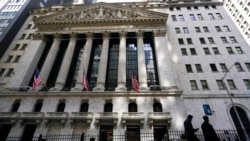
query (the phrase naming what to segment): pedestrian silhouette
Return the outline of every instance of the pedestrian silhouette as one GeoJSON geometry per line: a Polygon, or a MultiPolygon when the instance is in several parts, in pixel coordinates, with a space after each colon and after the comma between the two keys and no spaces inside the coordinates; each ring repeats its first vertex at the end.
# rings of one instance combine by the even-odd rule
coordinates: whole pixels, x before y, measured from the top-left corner
{"type": "Polygon", "coordinates": [[[200,129],[198,128],[194,129],[192,123],[191,124],[193,116],[192,115],[188,115],[186,120],[184,122],[185,136],[186,134],[187,141],[199,141],[199,140],[195,134],[195,132],[196,132],[200,129]]]}
{"type": "Polygon", "coordinates": [[[209,120],[208,116],[203,116],[204,121],[201,126],[203,134],[204,134],[205,141],[220,141],[220,140],[215,131],[213,127],[209,122],[209,120]]]}

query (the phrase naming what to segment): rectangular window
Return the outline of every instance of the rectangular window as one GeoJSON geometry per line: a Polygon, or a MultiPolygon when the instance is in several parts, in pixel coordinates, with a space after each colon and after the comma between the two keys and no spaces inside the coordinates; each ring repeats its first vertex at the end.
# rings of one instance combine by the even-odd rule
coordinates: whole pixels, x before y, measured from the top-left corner
{"type": "Polygon", "coordinates": [[[210,55],[211,54],[208,48],[203,48],[205,55],[210,55]]]}
{"type": "Polygon", "coordinates": [[[10,68],[5,76],[6,77],[7,77],[11,76],[14,70],[13,68],[10,68]]]}
{"type": "Polygon", "coordinates": [[[215,55],[219,55],[220,53],[217,47],[214,47],[212,48],[215,55]]]}
{"type": "Polygon", "coordinates": [[[202,15],[201,14],[197,14],[199,20],[204,20],[202,15]]]}
{"type": "Polygon", "coordinates": [[[206,43],[204,38],[199,38],[201,44],[206,44],[206,43]]]}
{"type": "Polygon", "coordinates": [[[190,17],[191,21],[196,21],[195,15],[194,14],[190,14],[190,17]]]}
{"type": "Polygon", "coordinates": [[[209,10],[209,6],[205,6],[203,7],[207,10],[209,10]]]}
{"type": "Polygon", "coordinates": [[[189,33],[188,27],[183,27],[183,32],[185,33],[189,33]]]}
{"type": "Polygon", "coordinates": [[[227,43],[229,42],[227,40],[226,37],[221,37],[222,43],[226,44],[227,43]]]}
{"type": "Polygon", "coordinates": [[[221,26],[215,26],[216,31],[218,32],[222,32],[221,28],[219,27],[221,26]]]}
{"type": "Polygon", "coordinates": [[[250,90],[250,80],[249,79],[245,79],[243,80],[247,89],[250,90]]]}
{"type": "Polygon", "coordinates": [[[224,72],[228,72],[228,70],[225,63],[220,63],[221,71],[224,72]]]}
{"type": "Polygon", "coordinates": [[[194,9],[197,10],[199,9],[198,6],[194,6],[194,9]]]}
{"type": "Polygon", "coordinates": [[[222,90],[226,89],[224,85],[222,80],[216,80],[217,84],[219,89],[222,90]]]}
{"type": "Polygon", "coordinates": [[[180,28],[175,28],[175,32],[178,34],[180,34],[181,33],[180,28]]]}
{"type": "Polygon", "coordinates": [[[23,44],[20,50],[25,50],[27,46],[27,44],[23,44]]]}
{"type": "Polygon", "coordinates": [[[220,13],[216,13],[217,18],[219,19],[223,19],[220,13]]]}
{"type": "Polygon", "coordinates": [[[210,64],[210,69],[211,67],[212,72],[218,72],[217,68],[215,64],[210,64]]]}
{"type": "Polygon", "coordinates": [[[204,26],[206,27],[203,27],[204,32],[209,32],[209,31],[208,27],[204,26]]]}
{"type": "Polygon", "coordinates": [[[249,72],[250,72],[250,63],[245,63],[246,66],[249,72]]]}
{"type": "Polygon", "coordinates": [[[206,80],[200,80],[201,84],[203,90],[208,90],[209,88],[206,80]]]}
{"type": "Polygon", "coordinates": [[[200,33],[201,32],[200,27],[195,27],[195,31],[198,33],[200,33]]]}
{"type": "Polygon", "coordinates": [[[21,57],[21,55],[17,55],[14,61],[13,62],[17,63],[17,61],[18,63],[21,57]]]}
{"type": "Polygon", "coordinates": [[[203,72],[202,68],[200,64],[195,64],[196,70],[198,73],[203,72]]]}
{"type": "Polygon", "coordinates": [[[30,29],[32,25],[33,24],[28,24],[26,28],[26,29],[30,29]]]}
{"type": "Polygon", "coordinates": [[[236,39],[234,38],[236,37],[231,37],[233,36],[229,37],[232,43],[237,43],[236,39]]]}
{"type": "Polygon", "coordinates": [[[230,32],[230,30],[228,26],[223,26],[225,32],[230,32]]]}
{"type": "Polygon", "coordinates": [[[171,15],[172,19],[172,21],[177,21],[176,15],[171,15]]]}
{"type": "Polygon", "coordinates": [[[182,21],[184,21],[184,16],[182,15],[177,15],[179,16],[179,20],[182,21]]]}
{"type": "Polygon", "coordinates": [[[178,42],[180,45],[184,45],[184,41],[181,37],[180,39],[179,37],[178,42]]]}
{"type": "Polygon", "coordinates": [[[193,44],[193,43],[191,38],[187,38],[187,43],[189,44],[193,44]]]}
{"type": "Polygon", "coordinates": [[[25,39],[32,39],[33,34],[29,34],[27,38],[25,39]]]}
{"type": "Polygon", "coordinates": [[[244,53],[241,48],[241,47],[238,46],[236,47],[235,48],[238,54],[243,54],[244,53]]]}
{"type": "Polygon", "coordinates": [[[212,37],[208,37],[208,40],[210,44],[215,44],[215,43],[212,37]]]}
{"type": "Polygon", "coordinates": [[[190,48],[191,55],[197,55],[195,48],[190,48]]]}
{"type": "Polygon", "coordinates": [[[198,90],[198,86],[197,85],[196,80],[190,80],[191,89],[194,90],[198,90]]]}
{"type": "Polygon", "coordinates": [[[237,89],[235,84],[233,80],[232,79],[228,79],[227,82],[229,86],[230,89],[237,89]]]}
{"type": "Polygon", "coordinates": [[[18,49],[20,46],[20,44],[16,44],[14,48],[12,49],[13,51],[18,50],[18,49]]]}
{"type": "Polygon", "coordinates": [[[5,62],[6,63],[12,62],[11,61],[13,57],[14,56],[10,55],[5,62]]]}
{"type": "Polygon", "coordinates": [[[244,71],[240,63],[235,63],[236,69],[237,67],[238,72],[243,72],[244,71]]]}
{"type": "Polygon", "coordinates": [[[226,47],[227,50],[229,54],[234,54],[234,53],[231,47],[226,47]]]}
{"type": "Polygon", "coordinates": [[[22,34],[20,38],[21,39],[25,39],[26,34],[22,34]]]}
{"type": "Polygon", "coordinates": [[[1,68],[0,71],[0,77],[2,77],[5,71],[5,68],[1,68]]]}
{"type": "Polygon", "coordinates": [[[181,48],[182,55],[188,55],[187,52],[186,48],[181,48]]]}
{"type": "Polygon", "coordinates": [[[215,18],[212,13],[207,14],[209,15],[210,19],[211,20],[215,20],[215,18]]]}
{"type": "Polygon", "coordinates": [[[191,64],[187,64],[185,65],[187,73],[193,73],[193,72],[191,64]]]}

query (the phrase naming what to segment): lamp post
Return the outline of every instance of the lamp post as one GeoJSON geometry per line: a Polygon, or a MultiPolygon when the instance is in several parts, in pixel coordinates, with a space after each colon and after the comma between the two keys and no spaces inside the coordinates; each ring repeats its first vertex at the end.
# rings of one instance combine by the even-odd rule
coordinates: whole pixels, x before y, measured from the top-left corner
{"type": "Polygon", "coordinates": [[[241,127],[243,131],[244,135],[246,139],[246,141],[250,141],[249,137],[244,126],[242,121],[236,108],[233,101],[232,97],[226,84],[224,81],[225,77],[226,77],[230,70],[234,65],[238,63],[239,62],[235,62],[232,66],[230,66],[228,70],[224,75],[222,78],[222,82],[224,86],[225,87],[230,100],[232,106],[236,114],[236,116],[239,121],[241,127]]]}

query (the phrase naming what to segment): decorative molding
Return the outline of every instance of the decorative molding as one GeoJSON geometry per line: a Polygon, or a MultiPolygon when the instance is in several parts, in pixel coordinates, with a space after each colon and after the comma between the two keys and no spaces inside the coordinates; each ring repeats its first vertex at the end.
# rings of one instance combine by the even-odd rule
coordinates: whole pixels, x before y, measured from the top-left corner
{"type": "Polygon", "coordinates": [[[120,38],[123,38],[121,37],[126,38],[127,32],[125,31],[119,31],[120,38]]]}
{"type": "Polygon", "coordinates": [[[44,39],[44,35],[39,33],[33,35],[33,40],[43,40],[44,39]]]}
{"type": "Polygon", "coordinates": [[[110,33],[111,32],[105,31],[102,33],[104,39],[105,38],[109,38],[110,37],[110,33]]]}
{"type": "Polygon", "coordinates": [[[167,31],[162,30],[158,30],[153,32],[155,37],[158,37],[165,36],[166,32],[167,31]]]}
{"type": "Polygon", "coordinates": [[[137,38],[142,38],[144,35],[144,31],[140,30],[136,32],[137,38]]]}

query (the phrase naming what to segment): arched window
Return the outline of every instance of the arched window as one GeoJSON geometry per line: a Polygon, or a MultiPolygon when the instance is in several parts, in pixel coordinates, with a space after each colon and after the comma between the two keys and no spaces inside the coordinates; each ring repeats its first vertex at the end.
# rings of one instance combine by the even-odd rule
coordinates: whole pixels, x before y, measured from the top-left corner
{"type": "Polygon", "coordinates": [[[35,106],[34,111],[35,112],[40,112],[42,107],[43,106],[42,101],[38,101],[35,106]]]}
{"type": "Polygon", "coordinates": [[[154,112],[162,112],[163,110],[162,111],[162,107],[161,103],[157,102],[153,104],[153,108],[154,112]]]}
{"type": "Polygon", "coordinates": [[[58,112],[64,112],[65,106],[65,102],[61,102],[58,104],[57,111],[58,112]]]}
{"type": "Polygon", "coordinates": [[[11,112],[17,112],[20,106],[20,104],[21,100],[19,99],[15,100],[15,101],[12,106],[11,112]]]}
{"type": "Polygon", "coordinates": [[[106,103],[104,106],[104,112],[112,112],[113,106],[113,104],[111,103],[106,103]]]}
{"type": "Polygon", "coordinates": [[[137,104],[133,102],[134,103],[130,103],[128,107],[128,111],[131,112],[137,112],[137,104]]]}
{"type": "MultiPolygon", "coordinates": [[[[242,140],[246,140],[243,130],[241,127],[239,120],[233,107],[230,109],[230,113],[232,118],[237,131],[239,136],[241,139],[242,140]]],[[[250,134],[250,123],[246,113],[242,108],[236,106],[236,109],[239,115],[241,122],[242,120],[243,125],[246,130],[249,136],[250,134]]]]}
{"type": "Polygon", "coordinates": [[[80,112],[88,112],[89,104],[87,102],[83,102],[85,103],[82,103],[80,108],[80,112]]]}

